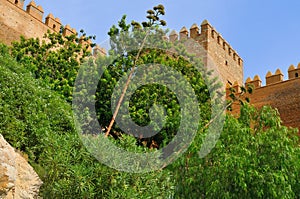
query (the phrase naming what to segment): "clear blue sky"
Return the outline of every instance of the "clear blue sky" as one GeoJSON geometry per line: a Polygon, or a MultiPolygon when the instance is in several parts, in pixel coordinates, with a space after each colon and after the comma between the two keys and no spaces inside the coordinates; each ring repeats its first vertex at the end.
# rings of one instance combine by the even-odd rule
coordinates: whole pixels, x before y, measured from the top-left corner
{"type": "MultiPolygon", "coordinates": [[[[184,25],[189,29],[194,22],[200,25],[205,18],[214,26],[239,54],[244,59],[244,79],[258,74],[264,82],[265,76],[269,69],[273,74],[277,68],[281,69],[287,78],[286,72],[291,64],[297,65],[300,60],[300,1],[296,0],[285,1],[273,0],[211,0],[207,1],[197,0],[179,0],[175,1],[165,0],[109,0],[105,1],[101,0],[35,0],[35,2],[43,7],[45,12],[44,17],[50,12],[56,17],[59,17],[64,25],[69,24],[77,30],[84,29],[88,35],[97,35],[96,43],[100,43],[108,38],[107,33],[110,27],[114,24],[126,13],[128,22],[132,20],[141,21],[145,19],[146,11],[156,5],[161,4],[165,6],[166,14],[164,18],[167,22],[167,28],[179,31],[184,25]]],[[[30,2],[25,0],[25,6],[30,2]]]]}

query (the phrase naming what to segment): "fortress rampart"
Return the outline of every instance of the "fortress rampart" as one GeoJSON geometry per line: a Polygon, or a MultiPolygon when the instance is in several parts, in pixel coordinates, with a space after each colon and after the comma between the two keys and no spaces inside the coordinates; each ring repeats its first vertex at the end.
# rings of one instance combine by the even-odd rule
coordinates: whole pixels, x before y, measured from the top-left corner
{"type": "MultiPolygon", "coordinates": [[[[32,1],[26,6],[26,10],[23,10],[24,0],[1,0],[0,3],[1,16],[0,17],[0,30],[1,28],[0,37],[0,41],[6,44],[10,45],[12,41],[20,40],[19,39],[22,34],[26,38],[42,38],[45,33],[49,30],[59,32],[62,25],[59,18],[55,18],[51,13],[47,15],[44,23],[43,20],[44,10],[40,5],[36,5],[34,1],[32,1]]],[[[72,28],[67,24],[64,28],[64,35],[69,35],[77,32],[72,28]]]]}
{"type": "MultiPolygon", "coordinates": [[[[233,87],[239,93],[239,86],[252,84],[255,88],[253,94],[249,95],[250,103],[259,108],[265,105],[270,105],[278,110],[285,125],[300,128],[300,119],[299,115],[300,107],[300,78],[298,78],[300,74],[300,64],[296,67],[291,65],[288,70],[288,80],[284,80],[282,72],[278,69],[274,73],[268,72],[266,76],[266,85],[262,87],[262,82],[259,76],[256,75],[253,79],[249,78],[243,83],[244,74],[243,73],[243,60],[238,54],[213,26],[210,25],[206,19],[201,24],[199,29],[198,24],[193,24],[189,30],[184,26],[178,33],[176,31],[172,31],[169,36],[169,41],[183,40],[187,38],[191,38],[198,42],[202,46],[204,50],[200,49],[196,49],[191,45],[187,45],[187,50],[194,54],[199,55],[203,58],[204,65],[214,67],[220,75],[227,88],[233,87]]],[[[34,1],[31,1],[24,10],[24,0],[0,0],[0,42],[10,45],[12,41],[18,40],[22,34],[26,38],[42,38],[48,30],[56,32],[60,31],[62,24],[59,18],[55,17],[50,13],[44,19],[44,10],[40,5],[36,5],[34,1]]],[[[62,35],[67,36],[76,32],[76,30],[65,24],[62,35]]],[[[96,46],[93,50],[94,54],[106,54],[105,49],[96,46]]],[[[233,109],[233,114],[239,114],[239,106],[235,103],[233,109]]]]}
{"type": "MultiPolygon", "coordinates": [[[[41,6],[36,4],[33,0],[27,5],[26,4],[26,9],[23,9],[24,5],[24,0],[0,0],[0,9],[1,13],[0,18],[0,42],[1,42],[11,46],[11,42],[19,40],[22,34],[25,38],[38,38],[42,39],[45,33],[49,30],[55,32],[60,32],[62,24],[59,18],[55,17],[50,13],[46,16],[43,22],[44,15],[44,11],[41,6]]],[[[68,36],[77,33],[75,29],[70,27],[68,24],[64,26],[63,33],[64,36],[68,36]]],[[[95,53],[106,54],[105,49],[101,48],[98,45],[94,50],[95,53]]]]}
{"type": "Polygon", "coordinates": [[[243,84],[243,60],[238,54],[221,35],[221,34],[217,32],[215,28],[213,28],[207,20],[204,20],[199,28],[197,24],[192,25],[189,32],[185,26],[180,30],[179,34],[174,30],[170,33],[169,38],[170,41],[182,40],[187,38],[191,38],[197,41],[204,49],[206,54],[200,54],[204,52],[197,52],[197,49],[192,49],[192,46],[187,46],[187,50],[189,50],[197,55],[203,56],[203,61],[204,65],[215,65],[224,83],[229,83],[231,86],[236,80],[239,84],[243,84]]]}
{"type": "MultiPolygon", "coordinates": [[[[243,97],[249,97],[250,101],[255,107],[260,108],[265,105],[269,105],[273,107],[273,108],[277,108],[279,112],[284,125],[292,127],[296,127],[300,130],[300,119],[299,115],[300,109],[300,78],[298,78],[300,73],[300,62],[297,67],[291,65],[288,70],[288,79],[286,80],[283,79],[283,74],[280,69],[277,69],[274,74],[270,71],[265,75],[266,85],[262,87],[262,82],[259,76],[257,74],[252,80],[249,76],[243,86],[247,87],[250,83],[254,89],[252,94],[247,94],[243,97]]],[[[233,105],[233,114],[239,114],[239,106],[237,103],[233,105]]],[[[242,86],[235,82],[233,87],[237,94],[241,91],[238,89],[242,86]]],[[[229,94],[229,88],[232,86],[227,84],[227,94],[229,94]]]]}

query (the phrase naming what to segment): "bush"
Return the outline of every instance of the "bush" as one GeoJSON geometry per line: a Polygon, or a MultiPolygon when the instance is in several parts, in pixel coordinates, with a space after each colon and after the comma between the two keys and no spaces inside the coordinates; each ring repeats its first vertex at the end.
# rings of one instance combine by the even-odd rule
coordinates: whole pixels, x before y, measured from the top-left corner
{"type": "MultiPolygon", "coordinates": [[[[12,146],[28,154],[30,163],[34,168],[44,183],[41,189],[41,195],[45,198],[154,198],[168,198],[172,189],[173,182],[169,171],[154,172],[147,174],[132,174],[119,172],[101,164],[93,157],[89,153],[83,146],[79,137],[75,130],[70,105],[60,98],[60,95],[46,88],[38,81],[32,78],[31,74],[11,58],[5,45],[0,45],[0,83],[1,87],[0,96],[0,131],[12,146]]],[[[124,146],[135,146],[135,141],[131,139],[126,139],[125,135],[122,137],[124,146]]]]}
{"type": "Polygon", "coordinates": [[[295,129],[290,129],[281,125],[281,121],[278,112],[270,107],[264,107],[259,111],[245,103],[242,107],[241,115],[238,119],[228,115],[224,127],[223,131],[214,149],[205,158],[200,159],[198,154],[200,141],[201,135],[196,138],[186,155],[174,164],[170,166],[172,171],[176,165],[181,168],[176,175],[177,177],[177,188],[175,194],[175,198],[296,198],[300,195],[299,182],[300,169],[299,160],[300,156],[299,139],[295,129]]]}

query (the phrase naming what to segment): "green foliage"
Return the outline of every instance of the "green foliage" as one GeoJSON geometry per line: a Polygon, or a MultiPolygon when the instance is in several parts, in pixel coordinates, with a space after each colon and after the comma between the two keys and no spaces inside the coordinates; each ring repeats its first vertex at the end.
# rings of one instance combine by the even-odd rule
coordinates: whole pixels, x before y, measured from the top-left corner
{"type": "MultiPolygon", "coordinates": [[[[82,144],[80,139],[74,128],[72,114],[70,105],[60,98],[58,94],[42,86],[40,81],[35,80],[30,73],[12,59],[8,53],[8,48],[2,45],[0,47],[0,83],[1,87],[0,98],[0,132],[13,146],[29,155],[29,161],[43,181],[44,183],[40,191],[43,198],[157,198],[168,198],[174,188],[174,182],[170,171],[164,171],[154,172],[147,174],[130,174],[117,171],[107,167],[95,160],[82,144]]],[[[132,150],[143,150],[142,148],[138,149],[133,139],[125,135],[119,140],[114,140],[121,146],[132,148],[132,150]]]]}
{"type": "MultiPolygon", "coordinates": [[[[198,103],[201,114],[201,125],[204,125],[210,118],[210,94],[204,80],[205,75],[200,72],[207,73],[204,68],[201,61],[184,52],[176,53],[178,49],[182,49],[183,44],[179,43],[173,44],[162,38],[168,33],[159,27],[165,24],[158,16],[166,14],[162,5],[158,5],[151,10],[147,11],[147,22],[142,22],[144,28],[137,22],[132,21],[131,25],[126,23],[126,15],[119,21],[118,26],[112,26],[108,34],[110,35],[112,48],[110,52],[110,56],[105,58],[102,57],[96,60],[96,66],[91,66],[101,69],[106,67],[98,84],[96,95],[96,106],[99,122],[102,127],[106,128],[113,117],[111,100],[113,92],[116,92],[115,88],[122,77],[133,70],[138,70],[139,66],[145,66],[150,67],[156,64],[170,67],[170,69],[180,73],[194,90],[198,103]]],[[[146,146],[160,148],[166,145],[175,136],[180,124],[180,113],[181,109],[176,95],[186,95],[183,93],[175,93],[163,85],[152,84],[148,84],[140,87],[133,88],[134,92],[129,102],[123,102],[129,105],[130,118],[122,118],[122,122],[131,118],[137,124],[141,126],[147,126],[150,122],[150,108],[154,105],[158,105],[164,108],[166,115],[166,119],[165,124],[162,129],[156,128],[160,132],[151,138],[141,138],[136,141],[146,146]]],[[[165,79],[164,74],[158,74],[149,69],[147,72],[147,77],[151,77],[165,79]]],[[[174,76],[168,81],[180,84],[178,79],[174,76]]],[[[115,124],[113,132],[122,132],[115,124]]],[[[136,135],[140,132],[129,131],[128,134],[136,135]]],[[[215,82],[211,81],[211,85],[217,85],[215,82]]],[[[190,120],[194,120],[192,114],[190,120]]],[[[134,81],[135,77],[130,80],[134,81]]]]}
{"type": "Polygon", "coordinates": [[[241,106],[242,105],[246,102],[247,103],[251,102],[249,97],[244,97],[245,94],[250,94],[250,96],[253,92],[254,87],[253,86],[252,84],[248,84],[246,87],[242,86],[237,87],[241,90],[240,93],[236,93],[238,92],[232,87],[229,88],[229,97],[230,99],[228,101],[227,110],[232,111],[232,105],[234,102],[238,102],[241,106]]]}
{"type": "Polygon", "coordinates": [[[73,34],[69,36],[64,36],[60,33],[48,32],[44,35],[44,39],[42,41],[38,38],[25,39],[22,35],[20,41],[12,42],[11,55],[20,63],[32,73],[35,78],[41,79],[52,89],[56,91],[68,101],[71,102],[72,98],[72,92],[74,83],[80,63],[84,58],[90,54],[89,48],[96,44],[84,44],[89,38],[94,39],[91,37],[87,37],[85,33],[81,31],[82,36],[79,39],[77,35],[73,34]]]}
{"type": "MultiPolygon", "coordinates": [[[[146,142],[149,147],[153,140],[161,147],[165,145],[176,133],[180,124],[180,106],[177,98],[175,93],[171,91],[165,86],[153,84],[149,84],[135,89],[134,95],[130,98],[129,107],[130,115],[133,121],[142,126],[148,125],[150,121],[149,112],[150,108],[155,104],[164,107],[166,114],[166,123],[159,133],[150,139],[143,139],[139,142],[146,142]]],[[[171,67],[182,74],[184,74],[184,77],[192,86],[196,94],[197,99],[199,103],[199,109],[206,110],[202,112],[202,118],[206,118],[208,121],[210,112],[208,111],[209,101],[209,94],[204,81],[201,75],[195,67],[181,57],[176,58],[170,58],[170,56],[165,53],[158,50],[153,50],[141,55],[139,62],[141,65],[146,64],[160,64],[171,67]]],[[[107,68],[104,72],[103,76],[101,77],[96,95],[97,102],[96,103],[96,107],[98,111],[99,123],[104,127],[108,126],[108,124],[112,117],[111,104],[112,95],[117,83],[125,73],[123,66],[127,66],[128,59],[122,59],[107,68]]],[[[158,77],[160,76],[150,70],[146,72],[149,77],[154,76],[158,77]]],[[[139,132],[125,132],[131,134],[135,134],[139,132]]],[[[130,119],[128,118],[123,118],[123,120],[130,119]]],[[[116,126],[116,131],[120,131],[119,130],[116,126]]]]}
{"type": "MultiPolygon", "coordinates": [[[[145,174],[123,173],[107,167],[97,161],[83,145],[74,127],[73,117],[70,105],[63,100],[61,96],[70,101],[75,78],[79,67],[80,56],[85,57],[87,53],[78,42],[75,36],[63,38],[60,34],[48,33],[46,37],[50,42],[41,42],[37,39],[21,39],[21,42],[14,43],[11,49],[12,59],[6,46],[0,45],[0,133],[15,147],[29,155],[29,161],[44,182],[40,194],[45,198],[296,198],[300,196],[299,182],[299,166],[300,151],[298,138],[293,129],[288,129],[282,125],[277,111],[269,107],[264,107],[258,111],[249,106],[244,100],[241,106],[241,116],[237,119],[228,115],[221,136],[214,149],[204,158],[199,158],[199,151],[207,132],[204,127],[210,119],[211,96],[204,82],[211,81],[213,87],[218,87],[214,80],[207,78],[208,73],[197,60],[183,52],[179,44],[172,47],[167,41],[157,44],[160,48],[150,48],[157,38],[164,36],[166,32],[158,28],[165,23],[159,17],[165,14],[163,6],[159,5],[148,11],[148,22],[127,24],[124,16],[119,23],[119,27],[113,26],[110,33],[113,48],[109,57],[98,58],[95,66],[91,59],[83,63],[93,68],[108,66],[99,82],[96,94],[90,97],[97,100],[96,105],[99,121],[105,128],[112,117],[111,108],[111,97],[114,88],[122,76],[136,65],[161,64],[169,66],[181,73],[194,89],[201,112],[200,130],[186,153],[172,164],[163,169],[145,174]],[[134,46],[141,47],[146,36],[145,47],[140,53],[127,47],[134,46]],[[169,49],[177,49],[185,58],[169,53],[169,49]],[[128,33],[130,28],[139,32],[128,33]],[[193,59],[197,66],[190,64],[193,59]],[[40,80],[35,80],[33,76],[40,80]]],[[[142,152],[149,151],[153,140],[160,147],[165,146],[176,133],[178,125],[180,108],[175,94],[166,87],[154,83],[137,88],[129,103],[130,115],[137,124],[148,125],[151,114],[150,107],[154,105],[164,106],[167,117],[166,124],[159,134],[149,139],[136,139],[129,135],[121,134],[118,125],[114,127],[115,138],[106,138],[118,146],[134,152],[142,152]]],[[[83,76],[93,79],[98,77],[98,73],[88,73],[83,76]]],[[[85,96],[90,93],[84,89],[79,95],[85,96]]],[[[242,88],[243,93],[248,91],[242,88]]],[[[149,72],[150,77],[154,74],[149,72]]]]}
{"type": "Polygon", "coordinates": [[[10,58],[8,52],[7,47],[1,45],[2,52],[0,65],[1,69],[0,80],[1,89],[0,102],[1,132],[9,142],[19,149],[26,152],[31,160],[38,161],[41,152],[47,144],[47,138],[52,130],[58,134],[64,134],[65,132],[73,130],[73,125],[68,121],[72,118],[69,113],[70,109],[65,105],[63,100],[58,97],[56,93],[51,92],[33,80],[30,73],[10,58]],[[43,145],[37,146],[36,144],[40,143],[43,145]]]}
{"type": "Polygon", "coordinates": [[[300,169],[299,160],[300,156],[299,139],[294,129],[289,129],[281,125],[279,116],[277,111],[269,107],[263,107],[259,112],[245,103],[242,107],[241,117],[237,119],[228,114],[221,136],[212,152],[202,159],[199,159],[195,149],[201,142],[201,138],[196,138],[190,149],[184,157],[173,165],[169,166],[173,169],[176,164],[180,165],[181,170],[177,170],[178,185],[175,194],[175,198],[297,198],[300,193],[298,178],[300,169]],[[251,128],[259,123],[259,128],[251,128]]]}

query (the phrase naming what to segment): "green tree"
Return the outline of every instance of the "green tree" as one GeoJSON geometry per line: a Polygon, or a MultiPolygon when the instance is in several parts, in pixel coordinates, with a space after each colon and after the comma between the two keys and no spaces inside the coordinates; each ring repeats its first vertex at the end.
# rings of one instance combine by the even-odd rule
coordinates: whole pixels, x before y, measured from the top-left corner
{"type": "Polygon", "coordinates": [[[298,177],[300,169],[299,160],[300,156],[299,139],[295,129],[290,129],[281,125],[281,121],[278,112],[270,107],[266,106],[259,110],[257,110],[245,103],[241,107],[241,114],[239,118],[235,118],[228,114],[222,134],[215,147],[205,158],[200,159],[197,153],[199,149],[199,143],[196,138],[186,155],[181,158],[178,162],[170,166],[171,171],[176,168],[177,183],[177,188],[175,194],[175,198],[297,198],[300,193],[298,177]]]}
{"type": "MultiPolygon", "coordinates": [[[[44,82],[37,80],[32,77],[31,73],[18,63],[10,56],[8,47],[0,44],[0,83],[1,87],[0,96],[0,132],[14,147],[28,155],[30,163],[34,168],[43,182],[40,193],[43,198],[151,198],[168,198],[172,193],[174,181],[171,177],[171,171],[152,172],[147,174],[133,174],[116,171],[98,162],[86,149],[83,145],[74,127],[73,117],[70,104],[66,102],[55,92],[44,86],[44,82]]],[[[132,137],[124,135],[122,139],[118,140],[119,145],[129,148],[134,151],[140,151],[145,149],[135,146],[135,141],[132,137]]]]}
{"type": "Polygon", "coordinates": [[[74,83],[81,61],[91,53],[90,48],[96,44],[89,42],[96,37],[94,36],[86,36],[83,30],[80,31],[80,35],[76,34],[72,34],[68,36],[63,36],[62,32],[63,30],[63,26],[60,33],[52,32],[48,31],[44,36],[44,39],[35,38],[25,39],[22,35],[20,41],[16,41],[12,43],[11,51],[11,55],[20,63],[32,73],[35,78],[41,79],[52,89],[56,91],[64,98],[71,103],[72,97],[72,92],[74,83]]]}
{"type": "MultiPolygon", "coordinates": [[[[90,101],[96,100],[96,105],[98,120],[103,127],[108,127],[112,117],[111,104],[112,93],[117,83],[126,72],[143,65],[154,64],[168,65],[183,75],[195,92],[201,112],[197,135],[186,152],[172,164],[163,169],[144,174],[126,173],[112,169],[98,162],[83,145],[76,131],[70,104],[64,102],[59,95],[63,96],[70,102],[74,82],[79,68],[78,60],[82,47],[76,41],[76,37],[64,38],[58,34],[45,36],[52,41],[43,43],[35,39],[23,40],[12,47],[11,52],[16,62],[9,56],[7,47],[0,45],[0,127],[1,133],[11,144],[29,155],[29,160],[44,182],[41,193],[44,198],[296,198],[300,196],[299,182],[299,142],[295,131],[282,126],[278,112],[266,106],[258,112],[243,101],[240,118],[227,115],[222,134],[214,149],[204,158],[199,158],[199,151],[207,133],[207,126],[213,118],[211,118],[212,89],[207,88],[208,81],[214,87],[218,87],[215,80],[208,78],[209,74],[196,58],[184,52],[181,42],[173,44],[161,39],[167,33],[159,27],[166,23],[159,18],[164,14],[163,6],[157,6],[147,12],[148,21],[140,23],[134,22],[127,24],[124,16],[117,26],[113,26],[109,33],[112,39],[112,50],[109,56],[83,62],[83,67],[90,69],[84,76],[88,87],[91,79],[99,78],[93,69],[107,67],[99,81],[96,94],[89,96],[88,89],[74,95],[90,97],[90,101]],[[56,45],[66,47],[51,50],[56,45]],[[50,91],[48,87],[58,92],[50,91]],[[39,79],[35,80],[32,75],[39,79]]],[[[130,115],[136,123],[143,126],[149,124],[151,117],[150,107],[157,105],[164,106],[166,122],[158,135],[148,138],[135,138],[122,132],[118,126],[114,124],[112,134],[107,139],[126,150],[139,153],[152,151],[151,147],[163,148],[175,135],[179,125],[181,107],[175,93],[166,87],[158,84],[152,84],[138,87],[128,102],[130,115]]],[[[188,115],[188,120],[193,120],[193,115],[188,115]]],[[[150,71],[148,76],[156,74],[150,71]]],[[[138,132],[130,131],[133,135],[138,132]]],[[[87,54],[83,50],[83,57],[87,54]]],[[[105,149],[110,155],[109,149],[105,149]]]]}
{"type": "MultiPolygon", "coordinates": [[[[182,75],[185,79],[192,87],[195,93],[202,119],[200,122],[202,126],[210,119],[210,96],[205,79],[210,74],[203,66],[200,60],[190,55],[186,52],[182,51],[184,44],[179,42],[177,43],[171,43],[163,38],[166,36],[167,32],[159,27],[167,23],[159,18],[165,14],[164,8],[161,4],[148,11],[148,21],[140,23],[134,21],[130,24],[126,24],[126,15],[119,21],[118,26],[112,26],[108,34],[110,35],[112,48],[109,57],[102,57],[95,61],[96,65],[90,64],[94,71],[106,67],[98,84],[96,95],[96,108],[100,125],[107,131],[110,127],[111,120],[117,116],[112,111],[112,97],[114,90],[123,75],[129,74],[128,80],[134,80],[135,76],[130,76],[141,66],[149,66],[157,64],[168,66],[182,75]]],[[[161,130],[157,125],[158,134],[150,138],[141,138],[136,141],[140,144],[149,147],[153,147],[160,148],[166,145],[176,133],[180,124],[180,105],[176,93],[170,90],[165,85],[150,84],[139,87],[136,87],[134,93],[128,102],[124,102],[124,104],[128,103],[129,107],[130,117],[137,124],[144,127],[150,123],[150,108],[154,105],[159,105],[164,107],[166,115],[166,121],[164,126],[161,130]]],[[[118,125],[114,125],[111,134],[117,138],[122,132],[118,125]]],[[[157,74],[149,70],[146,77],[156,76],[164,78],[162,74],[157,74]]],[[[210,80],[210,84],[218,88],[217,80],[210,80]]],[[[133,130],[125,133],[136,135],[140,133],[133,130]]],[[[86,82],[88,82],[90,77],[95,74],[87,74],[86,82]]],[[[122,120],[125,121],[129,118],[125,116],[122,120]]],[[[122,92],[126,91],[126,81],[125,90],[121,87],[122,92]]],[[[86,96],[88,92],[80,94],[86,96]]],[[[190,121],[194,120],[190,114],[190,121]]],[[[176,81],[174,76],[171,81],[176,81]]],[[[118,97],[115,101],[120,102],[118,97]]],[[[80,90],[86,91],[84,88],[80,90]]]]}

